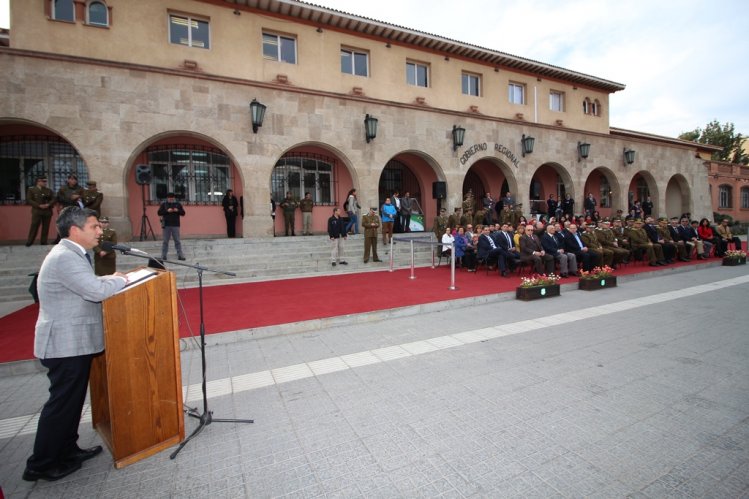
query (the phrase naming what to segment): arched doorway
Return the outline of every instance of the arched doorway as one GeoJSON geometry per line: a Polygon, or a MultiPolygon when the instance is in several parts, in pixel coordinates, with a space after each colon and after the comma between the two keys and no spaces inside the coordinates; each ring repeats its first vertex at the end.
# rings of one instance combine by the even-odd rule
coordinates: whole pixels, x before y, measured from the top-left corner
{"type": "Polygon", "coordinates": [[[502,207],[502,197],[508,192],[512,192],[515,184],[510,172],[504,164],[494,158],[481,158],[472,164],[465,176],[463,181],[462,194],[461,199],[465,200],[467,193],[471,193],[474,201],[473,208],[475,211],[479,207],[484,207],[482,201],[485,197],[487,193],[491,193],[492,198],[495,202],[495,210],[493,214],[494,219],[502,207]]]}
{"type": "Polygon", "coordinates": [[[652,211],[652,215],[657,217],[661,210],[659,203],[659,199],[656,182],[652,175],[646,171],[640,171],[633,176],[629,184],[628,191],[628,211],[631,216],[637,202],[641,206],[649,197],[653,204],[652,211]]]}
{"type": "Polygon", "coordinates": [[[592,193],[597,203],[596,211],[598,211],[601,217],[610,217],[616,215],[619,208],[619,189],[615,174],[606,168],[600,167],[595,169],[589,174],[584,187],[584,196],[587,197],[588,193],[592,193]]]}
{"type": "Polygon", "coordinates": [[[560,202],[564,199],[567,194],[574,195],[571,178],[566,170],[558,164],[552,163],[547,163],[540,166],[534,173],[528,188],[530,205],[525,211],[533,215],[539,214],[552,215],[547,213],[547,200],[550,195],[554,195],[555,199],[560,202]]]}

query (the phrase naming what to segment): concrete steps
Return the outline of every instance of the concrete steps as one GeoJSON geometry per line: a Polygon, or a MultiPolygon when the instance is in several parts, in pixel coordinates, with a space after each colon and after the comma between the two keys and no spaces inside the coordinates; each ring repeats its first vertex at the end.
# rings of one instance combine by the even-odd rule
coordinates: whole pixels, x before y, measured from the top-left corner
{"type": "MultiPolygon", "coordinates": [[[[379,257],[385,262],[364,264],[362,260],[364,241],[362,235],[349,236],[345,244],[345,258],[350,265],[333,267],[330,263],[330,242],[326,236],[306,236],[253,239],[183,239],[182,244],[187,264],[199,264],[205,268],[236,273],[236,278],[207,271],[203,272],[204,285],[213,285],[312,276],[380,270],[389,268],[389,246],[385,247],[380,240],[378,246],[379,257]]],[[[27,300],[30,296],[28,289],[31,279],[30,274],[37,272],[44,258],[52,246],[36,245],[28,248],[24,246],[0,246],[0,302],[27,300]]],[[[178,288],[196,287],[198,280],[197,272],[193,269],[176,265],[167,265],[177,276],[178,288]]],[[[406,268],[410,266],[410,242],[403,241],[394,245],[394,268],[406,268]]],[[[415,264],[420,266],[432,264],[432,247],[424,244],[414,244],[415,264]]],[[[136,241],[122,243],[159,257],[161,253],[161,241],[136,241]]],[[[145,259],[127,255],[118,255],[117,262],[118,270],[126,270],[147,264],[145,259]]],[[[398,238],[428,238],[429,233],[397,235],[398,238]]],[[[168,258],[177,260],[172,242],[168,258]]]]}

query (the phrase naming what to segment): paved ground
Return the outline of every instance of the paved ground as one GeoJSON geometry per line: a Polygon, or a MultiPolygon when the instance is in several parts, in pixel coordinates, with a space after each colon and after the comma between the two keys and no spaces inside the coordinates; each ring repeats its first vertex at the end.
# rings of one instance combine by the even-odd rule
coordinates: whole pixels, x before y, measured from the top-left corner
{"type": "MultiPolygon", "coordinates": [[[[208,351],[210,405],[216,417],[256,419],[254,425],[212,424],[172,461],[165,452],[121,470],[114,470],[106,452],[61,482],[32,484],[19,480],[34,437],[34,416],[45,399],[47,383],[42,373],[0,378],[0,483],[7,497],[548,497],[749,497],[749,267],[717,267],[625,282],[616,289],[593,292],[565,290],[562,297],[527,303],[511,300],[298,334],[213,346],[208,351]]],[[[199,377],[199,352],[192,350],[183,353],[184,382],[194,402],[199,377]]],[[[100,443],[88,422],[81,426],[82,445],[100,443]]]]}

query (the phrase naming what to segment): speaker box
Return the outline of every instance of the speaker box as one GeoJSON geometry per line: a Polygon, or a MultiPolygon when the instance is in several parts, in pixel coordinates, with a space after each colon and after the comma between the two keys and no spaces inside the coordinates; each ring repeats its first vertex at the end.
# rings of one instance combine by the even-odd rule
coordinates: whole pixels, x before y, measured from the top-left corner
{"type": "Polygon", "coordinates": [[[135,177],[136,182],[142,185],[149,184],[152,179],[152,174],[150,165],[145,165],[141,164],[136,166],[135,177]]]}
{"type": "Polygon", "coordinates": [[[438,181],[433,183],[433,199],[446,199],[446,182],[438,181]]]}

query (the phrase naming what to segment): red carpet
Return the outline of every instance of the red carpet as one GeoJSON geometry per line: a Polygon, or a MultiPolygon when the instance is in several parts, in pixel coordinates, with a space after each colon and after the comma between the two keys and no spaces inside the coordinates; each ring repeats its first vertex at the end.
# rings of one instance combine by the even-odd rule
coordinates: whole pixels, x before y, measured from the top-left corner
{"type": "MultiPolygon", "coordinates": [[[[519,277],[500,278],[495,271],[487,276],[483,270],[474,274],[456,270],[456,291],[449,290],[450,280],[449,266],[436,268],[416,268],[416,279],[410,280],[410,269],[400,270],[391,273],[386,271],[304,278],[208,287],[204,288],[204,302],[206,333],[211,334],[337,316],[513,291],[520,283],[519,277]]],[[[34,330],[39,305],[31,305],[6,316],[0,322],[0,362],[7,362],[32,359],[34,330]]],[[[179,295],[187,317],[180,311],[180,336],[199,333],[198,288],[180,290],[179,295]]],[[[656,270],[640,263],[616,270],[617,276],[656,270]]],[[[668,266],[673,267],[699,264],[700,260],[668,266]]],[[[561,280],[563,284],[577,281],[573,278],[561,280]]]]}

